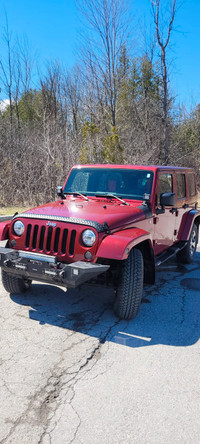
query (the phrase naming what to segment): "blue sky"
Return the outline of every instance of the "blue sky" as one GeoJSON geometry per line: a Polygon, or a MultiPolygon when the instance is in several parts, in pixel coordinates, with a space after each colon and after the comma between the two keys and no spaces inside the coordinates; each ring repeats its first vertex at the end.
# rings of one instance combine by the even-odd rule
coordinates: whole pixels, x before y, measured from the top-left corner
{"type": "MultiPolygon", "coordinates": [[[[76,62],[77,52],[77,42],[80,29],[80,22],[75,0],[0,0],[0,35],[3,36],[3,29],[5,25],[5,10],[8,17],[9,28],[12,33],[13,41],[17,35],[20,37],[26,35],[31,46],[32,52],[37,54],[37,60],[40,65],[44,67],[46,61],[53,60],[59,60],[65,65],[70,68],[76,62]]],[[[200,0],[183,0],[182,4],[177,13],[174,30],[171,40],[171,50],[169,56],[172,61],[171,74],[171,85],[177,102],[184,103],[189,108],[200,102],[200,0]]],[[[142,23],[145,21],[147,28],[150,22],[150,11],[149,0],[129,0],[132,13],[135,23],[142,23]]],[[[1,55],[3,52],[2,41],[1,43],[1,55]]]]}

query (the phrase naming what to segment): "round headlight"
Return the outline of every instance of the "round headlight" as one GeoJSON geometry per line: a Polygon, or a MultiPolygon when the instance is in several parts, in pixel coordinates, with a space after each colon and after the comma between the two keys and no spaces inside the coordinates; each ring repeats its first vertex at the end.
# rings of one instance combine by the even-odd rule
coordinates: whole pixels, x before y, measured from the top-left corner
{"type": "Polygon", "coordinates": [[[18,220],[18,221],[15,222],[13,228],[14,232],[17,236],[21,236],[24,232],[25,227],[23,223],[22,222],[18,220]]]}
{"type": "Polygon", "coordinates": [[[82,240],[84,244],[88,247],[89,247],[93,246],[96,241],[96,235],[93,230],[88,229],[86,230],[82,233],[82,240]]]}

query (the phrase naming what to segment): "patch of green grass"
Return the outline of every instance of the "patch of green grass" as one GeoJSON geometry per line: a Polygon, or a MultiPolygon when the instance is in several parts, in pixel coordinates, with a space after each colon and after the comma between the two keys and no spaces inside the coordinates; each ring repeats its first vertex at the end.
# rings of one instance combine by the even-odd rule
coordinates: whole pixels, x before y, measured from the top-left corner
{"type": "Polygon", "coordinates": [[[12,206],[8,207],[0,207],[0,216],[7,215],[13,215],[17,212],[20,213],[27,210],[28,209],[30,208],[26,207],[23,207],[12,206]]]}

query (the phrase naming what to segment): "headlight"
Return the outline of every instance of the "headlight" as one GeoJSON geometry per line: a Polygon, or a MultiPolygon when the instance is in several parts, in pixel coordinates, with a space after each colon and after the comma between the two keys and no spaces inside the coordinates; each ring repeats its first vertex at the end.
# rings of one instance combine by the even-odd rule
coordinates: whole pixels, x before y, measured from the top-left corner
{"type": "Polygon", "coordinates": [[[13,228],[14,232],[17,236],[21,236],[24,232],[25,227],[23,223],[22,222],[18,220],[18,221],[15,222],[13,228]]]}
{"type": "Polygon", "coordinates": [[[86,230],[82,233],[82,240],[84,244],[88,247],[89,247],[93,246],[96,241],[96,235],[93,230],[88,229],[86,230]]]}

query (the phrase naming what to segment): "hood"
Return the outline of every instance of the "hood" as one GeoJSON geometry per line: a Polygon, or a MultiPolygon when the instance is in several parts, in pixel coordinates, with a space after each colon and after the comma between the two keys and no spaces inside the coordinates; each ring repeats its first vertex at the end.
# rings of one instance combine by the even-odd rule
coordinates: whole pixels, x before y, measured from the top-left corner
{"type": "Polygon", "coordinates": [[[48,219],[54,221],[54,216],[59,217],[63,217],[97,222],[102,225],[106,222],[109,228],[113,229],[124,226],[128,226],[135,222],[146,218],[145,213],[141,206],[142,202],[136,201],[132,201],[129,205],[125,205],[115,199],[97,198],[91,198],[87,201],[80,197],[70,197],[65,200],[60,200],[43,205],[29,210],[17,216],[22,218],[24,214],[37,217],[37,215],[42,216],[48,216],[48,219]]]}

